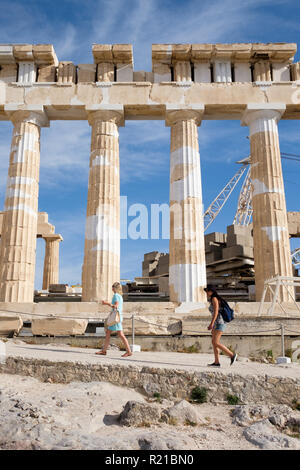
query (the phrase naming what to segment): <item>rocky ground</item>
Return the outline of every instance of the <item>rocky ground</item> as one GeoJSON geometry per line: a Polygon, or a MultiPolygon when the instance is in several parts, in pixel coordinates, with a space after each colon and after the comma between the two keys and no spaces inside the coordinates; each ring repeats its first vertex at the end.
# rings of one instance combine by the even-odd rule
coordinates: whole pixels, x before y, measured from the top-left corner
{"type": "Polygon", "coordinates": [[[192,404],[186,401],[176,403],[158,398],[149,400],[133,390],[103,382],[59,384],[41,382],[33,378],[13,375],[0,374],[0,449],[147,449],[151,450],[172,449],[229,449],[300,449],[300,412],[285,405],[267,406],[198,404],[192,404]]]}

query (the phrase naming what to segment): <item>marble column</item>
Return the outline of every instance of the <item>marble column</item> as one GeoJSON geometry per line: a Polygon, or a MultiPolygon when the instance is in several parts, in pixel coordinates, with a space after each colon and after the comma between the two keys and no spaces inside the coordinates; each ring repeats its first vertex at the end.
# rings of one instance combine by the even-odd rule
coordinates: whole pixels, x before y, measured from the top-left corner
{"type": "MultiPolygon", "coordinates": [[[[266,280],[277,275],[284,276],[292,276],[292,267],[287,216],[278,133],[278,122],[285,109],[284,105],[268,104],[265,110],[256,105],[248,105],[241,123],[249,126],[251,157],[251,178],[253,189],[253,227],[256,300],[260,302],[266,280]]],[[[286,289],[280,289],[279,296],[279,301],[291,301],[294,297],[294,290],[291,286],[288,293],[286,289]]],[[[270,295],[265,300],[270,301],[270,295]]]]}
{"type": "Polygon", "coordinates": [[[100,110],[91,112],[87,115],[92,129],[90,164],[86,225],[84,260],[82,274],[82,301],[94,301],[109,300],[112,295],[111,287],[113,283],[120,280],[120,185],[119,162],[119,137],[118,126],[123,125],[123,112],[119,111],[100,110]]]}
{"type": "Polygon", "coordinates": [[[44,264],[43,277],[43,281],[42,290],[48,290],[50,284],[59,284],[59,244],[62,240],[61,235],[55,235],[44,236],[45,244],[46,242],[45,251],[44,264]]]}
{"type": "Polygon", "coordinates": [[[34,288],[38,205],[38,201],[40,154],[40,127],[49,124],[44,112],[16,111],[9,115],[14,125],[10,156],[2,230],[0,253],[0,302],[33,302],[34,288]]]}
{"type": "Polygon", "coordinates": [[[169,274],[170,301],[181,303],[185,302],[202,303],[206,301],[206,295],[203,289],[206,284],[206,271],[204,237],[202,192],[198,138],[198,125],[200,124],[203,111],[183,110],[167,112],[166,124],[171,126],[170,180],[170,219],[169,274]]]}

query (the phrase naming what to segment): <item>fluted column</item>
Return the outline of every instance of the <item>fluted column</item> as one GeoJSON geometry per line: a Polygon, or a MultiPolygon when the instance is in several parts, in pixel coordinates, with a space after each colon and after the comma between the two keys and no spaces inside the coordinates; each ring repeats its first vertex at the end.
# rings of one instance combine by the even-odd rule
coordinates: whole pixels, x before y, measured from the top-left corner
{"type": "Polygon", "coordinates": [[[10,115],[14,126],[11,148],[4,210],[0,252],[0,300],[4,302],[33,302],[34,288],[38,203],[38,193],[40,154],[40,127],[49,124],[43,113],[24,111],[16,111],[10,115]]]}
{"type": "Polygon", "coordinates": [[[110,298],[112,294],[111,286],[115,282],[120,280],[120,185],[119,162],[119,137],[118,126],[123,124],[123,113],[118,111],[95,111],[89,113],[89,122],[92,128],[90,165],[87,210],[84,259],[82,275],[82,301],[99,301],[110,298]]]}
{"type": "Polygon", "coordinates": [[[169,278],[170,300],[177,302],[206,302],[206,296],[203,289],[206,284],[206,272],[204,238],[202,192],[198,138],[198,131],[197,127],[201,121],[202,111],[180,110],[167,112],[167,125],[171,126],[170,182],[170,217],[169,278]]]}
{"type": "MultiPolygon", "coordinates": [[[[255,105],[249,105],[241,122],[249,126],[251,155],[251,177],[253,188],[253,224],[256,300],[260,302],[264,287],[264,281],[277,275],[284,276],[292,276],[292,267],[286,206],[284,186],[282,172],[277,123],[286,107],[270,104],[267,109],[260,109],[255,105]]],[[[292,300],[285,288],[279,291],[279,301],[288,301],[292,300]]],[[[291,286],[290,293],[294,298],[294,290],[291,286]]],[[[269,296],[266,300],[271,300],[269,296]]]]}
{"type": "Polygon", "coordinates": [[[59,244],[62,240],[62,237],[59,235],[50,235],[43,237],[46,243],[45,250],[44,264],[43,277],[43,287],[42,285],[43,290],[48,290],[50,284],[59,284],[59,244]]]}

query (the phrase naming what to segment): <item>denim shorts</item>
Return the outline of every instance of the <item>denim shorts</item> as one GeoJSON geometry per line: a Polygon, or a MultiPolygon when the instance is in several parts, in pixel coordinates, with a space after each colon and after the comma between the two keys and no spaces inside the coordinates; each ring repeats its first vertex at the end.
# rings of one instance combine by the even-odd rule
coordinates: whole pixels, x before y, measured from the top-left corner
{"type": "Polygon", "coordinates": [[[216,322],[214,325],[213,329],[216,330],[224,332],[226,328],[226,324],[224,323],[220,323],[216,322]]]}

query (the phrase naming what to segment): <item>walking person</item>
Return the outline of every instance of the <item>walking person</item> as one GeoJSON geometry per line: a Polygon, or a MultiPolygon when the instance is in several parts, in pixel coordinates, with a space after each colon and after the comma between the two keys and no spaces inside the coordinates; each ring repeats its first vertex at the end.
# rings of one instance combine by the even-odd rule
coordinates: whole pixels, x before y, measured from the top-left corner
{"type": "Polygon", "coordinates": [[[122,286],[119,282],[115,282],[112,286],[113,294],[114,292],[111,303],[103,300],[101,304],[110,306],[110,307],[119,311],[120,318],[120,322],[115,324],[111,326],[106,326],[106,335],[104,344],[101,350],[96,353],[98,355],[106,355],[108,346],[109,348],[111,332],[116,332],[122,341],[125,346],[126,352],[121,357],[127,357],[132,355],[132,353],[128,341],[123,332],[122,323],[123,317],[122,313],[123,307],[122,286]]]}
{"type": "Polygon", "coordinates": [[[222,317],[221,313],[222,303],[224,301],[218,294],[216,290],[213,286],[209,285],[204,289],[206,291],[208,299],[210,303],[209,309],[212,315],[212,319],[208,329],[212,331],[212,342],[214,353],[215,359],[213,363],[207,366],[220,367],[219,354],[219,350],[223,351],[226,355],[230,357],[231,361],[230,365],[234,364],[237,358],[237,354],[230,351],[227,347],[220,343],[221,336],[225,330],[226,326],[225,322],[222,317]]]}

